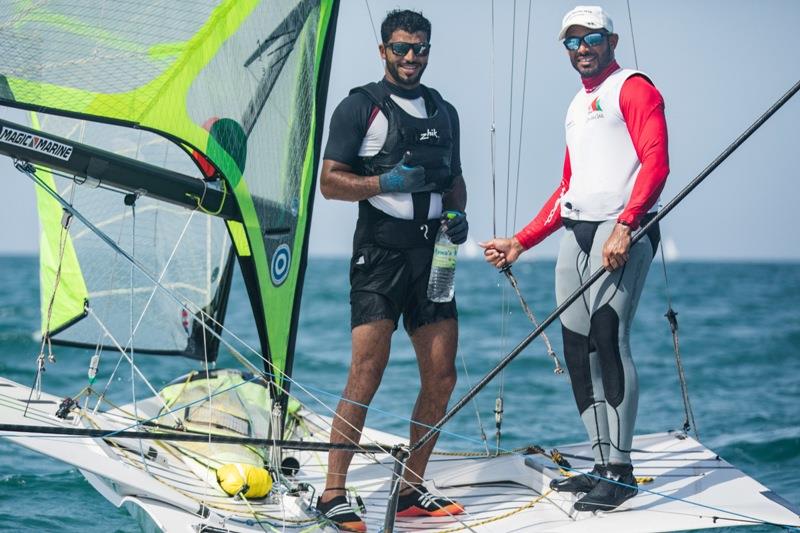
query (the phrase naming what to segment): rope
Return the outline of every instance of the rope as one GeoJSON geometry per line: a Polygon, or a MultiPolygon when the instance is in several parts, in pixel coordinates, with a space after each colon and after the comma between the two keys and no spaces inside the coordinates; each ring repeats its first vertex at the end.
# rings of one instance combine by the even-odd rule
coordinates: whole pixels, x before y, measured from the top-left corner
{"type": "MultiPolygon", "coordinates": [[[[532,6],[532,0],[530,0],[528,6],[525,48],[523,63],[523,75],[521,109],[517,142],[517,155],[514,190],[513,224],[516,228],[516,223],[521,162],[521,146],[522,142],[528,67],[528,54],[532,24],[531,20],[532,6]]],[[[509,233],[509,200],[511,188],[511,133],[513,118],[516,35],[516,12],[517,4],[515,0],[512,15],[511,79],[509,89],[508,125],[509,129],[507,152],[506,180],[505,233],[509,233]]],[[[496,451],[499,451],[504,409],[504,370],[500,375],[499,380],[498,395],[495,400],[496,451]]],[[[535,327],[538,327],[538,322],[522,294],[517,281],[513,274],[510,265],[502,270],[515,292],[525,314],[535,327]]],[[[542,336],[549,354],[554,362],[556,375],[564,372],[547,336],[543,332],[542,336]]],[[[504,328],[506,315],[504,311],[503,330],[501,337],[505,342],[504,328]]],[[[493,222],[496,218],[495,209],[496,204],[493,200],[493,222]]],[[[492,156],[492,173],[494,177],[495,162],[492,156]]],[[[505,312],[506,296],[503,292],[503,307],[505,312]]],[[[492,39],[492,58],[494,53],[494,39],[492,39]]],[[[494,37],[494,24],[491,32],[494,37]]],[[[492,73],[494,86],[494,67],[492,73]]],[[[494,92],[492,96],[494,106],[494,92]]],[[[494,234],[496,238],[496,229],[494,234]]],[[[494,122],[494,114],[492,120],[494,122]]]]}
{"type": "MultiPolygon", "coordinates": [[[[501,520],[519,513],[533,507],[538,503],[545,499],[553,492],[552,489],[548,489],[540,495],[535,498],[528,503],[513,510],[487,519],[470,524],[471,527],[476,527],[501,520]]],[[[443,530],[439,533],[449,533],[463,530],[466,527],[458,527],[443,530]]]]}
{"type": "MultiPolygon", "coordinates": [[[[377,462],[377,458],[376,460],[372,455],[367,455],[367,457],[377,462]]],[[[136,264],[137,264],[133,258],[128,259],[131,260],[131,263],[136,264]]],[[[99,318],[95,316],[92,312],[91,314],[95,317],[95,319],[99,321],[99,318]]],[[[162,286],[163,290],[170,292],[168,290],[162,286]]],[[[110,336],[110,334],[106,329],[106,333],[110,336]]],[[[117,345],[117,348],[120,349],[119,345],[117,345]]],[[[140,424],[139,423],[138,421],[136,425],[140,424]]],[[[34,176],[30,176],[34,178],[36,177],[34,176]]],[[[120,350],[123,352],[124,354],[124,350],[120,350]]],[[[102,324],[102,322],[98,322],[101,324],[102,324]]],[[[136,366],[134,365],[133,365],[134,367],[136,366]]],[[[325,405],[323,404],[322,404],[323,406],[325,405]]],[[[325,406],[326,408],[328,407],[326,406],[325,406]]],[[[306,392],[308,392],[307,390],[306,392]]],[[[152,276],[151,277],[152,279],[152,276]]],[[[160,283],[159,284],[160,286],[160,283]]],[[[113,340],[113,337],[112,338],[113,340]]],[[[138,372],[138,369],[137,370],[138,372]]],[[[302,389],[302,386],[301,387],[302,389]]]]}
{"type": "MultiPolygon", "coordinates": [[[[111,340],[122,355],[131,364],[132,372],[135,372],[143,381],[154,395],[160,399],[162,404],[166,407],[161,397],[146,377],[144,376],[125,350],[121,347],[117,341],[109,331],[101,319],[94,312],[92,308],[87,307],[87,314],[93,318],[104,332],[111,340]]],[[[135,397],[134,399],[134,407],[135,405],[135,397]]],[[[178,420],[176,417],[176,423],[178,420]]]]}
{"type": "MultiPolygon", "coordinates": [[[[698,505],[703,505],[701,504],[695,504],[698,505]]],[[[672,498],[675,499],[679,499],[677,498],[672,498]]],[[[691,503],[695,503],[693,502],[688,502],[691,503]]],[[[164,290],[166,290],[165,288],[164,290]]],[[[727,512],[726,510],[725,512],[727,512]]],[[[732,514],[734,514],[733,512],[732,514]]],[[[742,516],[744,516],[743,514],[742,516]]]]}
{"type": "Polygon", "coordinates": [[[664,316],[667,318],[670,327],[673,343],[673,347],[684,409],[684,414],[683,431],[687,432],[692,429],[696,439],[699,441],[699,435],[692,409],[684,370],[681,358],[678,331],[679,327],[677,317],[678,313],[673,310],[672,306],[664,252],[662,241],[658,244],[660,249],[665,285],[665,291],[667,299],[668,309],[664,316]]]}
{"type": "MultiPolygon", "coordinates": [[[[681,359],[678,334],[678,329],[677,312],[673,310],[666,264],[666,258],[664,252],[662,239],[659,243],[659,248],[665,284],[665,291],[668,307],[667,311],[664,316],[666,317],[669,323],[673,342],[673,348],[676,360],[676,365],[679,381],[684,409],[684,420],[682,427],[684,432],[693,431],[695,437],[699,442],[699,435],[691,406],[687,383],[684,370],[681,359]]],[[[630,0],[626,0],[627,9],[633,49],[635,65],[636,69],[639,69],[638,56],[630,5],[630,0]]]]}
{"type": "MultiPolygon", "coordinates": [[[[337,416],[335,410],[311,394],[306,387],[294,380],[239,337],[234,333],[230,331],[212,317],[206,315],[204,311],[191,301],[183,299],[173,291],[164,286],[150,271],[124,250],[106,234],[88,220],[72,206],[67,203],[58,193],[41,181],[31,164],[20,164],[17,168],[24,173],[62,205],[66,209],[119,255],[127,260],[183,308],[190,312],[190,316],[197,322],[210,334],[230,349],[231,353],[238,362],[256,375],[273,378],[278,374],[289,383],[294,384],[306,393],[334,416],[337,416]],[[227,333],[265,363],[275,374],[258,369],[236,350],[227,340],[222,338],[221,334],[211,328],[209,324],[219,327],[221,332],[227,333]],[[194,314],[196,308],[198,317],[194,314]]],[[[108,330],[104,327],[107,336],[111,338],[118,350],[125,353],[108,330]]],[[[98,317],[89,310],[98,322],[102,324],[98,317]]],[[[136,373],[146,380],[137,368],[136,373]]],[[[283,391],[288,394],[284,387],[280,386],[283,391]]],[[[345,420],[348,425],[353,426],[349,422],[345,420]]],[[[383,450],[388,454],[390,450],[383,450]]]]}
{"type": "MultiPolygon", "coordinates": [[[[69,236],[69,227],[73,217],[65,210],[62,217],[59,238],[59,247],[57,268],[52,291],[47,308],[45,326],[39,353],[37,360],[34,383],[29,394],[28,402],[25,413],[27,415],[27,406],[35,393],[37,398],[41,397],[42,383],[42,377],[46,367],[44,350],[46,345],[48,352],[47,360],[52,363],[56,361],[52,351],[52,346],[50,332],[50,328],[56,295],[61,279],[63,260],[64,255],[69,236]]],[[[74,201],[74,188],[72,188],[70,194],[69,202],[71,205],[74,201]]]]}
{"type": "MultiPolygon", "coordinates": [[[[509,266],[503,268],[503,272],[513,287],[519,299],[521,305],[529,320],[535,327],[539,327],[539,324],[533,313],[528,305],[519,288],[518,283],[509,266]]],[[[542,332],[542,338],[546,345],[548,355],[552,358],[555,366],[554,371],[555,374],[563,374],[564,372],[557,355],[554,350],[545,332],[542,332]]]]}
{"type": "MultiPolygon", "coordinates": [[[[488,443],[484,425],[483,425],[476,399],[474,397],[472,401],[478,423],[481,440],[484,446],[487,457],[490,453],[488,447],[488,443]]],[[[472,382],[468,370],[465,358],[463,352],[459,351],[459,359],[461,360],[468,386],[472,387],[472,382]]]]}
{"type": "Polygon", "coordinates": [[[206,180],[202,180],[203,186],[204,187],[202,197],[192,193],[186,193],[186,197],[188,197],[195,200],[196,204],[196,209],[207,215],[214,216],[219,215],[223,210],[227,196],[228,190],[225,179],[220,180],[222,191],[222,197],[219,205],[217,209],[213,211],[209,210],[203,206],[203,204],[208,187],[208,183],[206,180]]]}
{"type": "MultiPolygon", "coordinates": [[[[117,371],[122,363],[124,357],[118,357],[117,362],[103,389],[93,410],[93,414],[97,412],[103,399],[109,388],[117,371]]],[[[120,259],[120,254],[113,254],[110,267],[111,275],[109,282],[110,287],[116,286],[117,264],[120,259]]],[[[103,341],[105,337],[105,333],[99,333],[95,348],[96,353],[102,354],[103,348],[103,341]]],[[[122,233],[124,228],[123,224],[120,224],[116,242],[119,244],[122,239],[122,233]]],[[[121,221],[127,217],[127,211],[123,204],[122,213],[121,221]]],[[[72,187],[76,187],[73,183],[72,187]]]]}

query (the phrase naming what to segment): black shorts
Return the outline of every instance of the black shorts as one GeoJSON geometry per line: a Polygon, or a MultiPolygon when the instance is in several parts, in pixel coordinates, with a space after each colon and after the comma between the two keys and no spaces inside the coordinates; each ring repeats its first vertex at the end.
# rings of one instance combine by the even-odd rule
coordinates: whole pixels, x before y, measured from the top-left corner
{"type": "Polygon", "coordinates": [[[441,303],[431,302],[427,297],[427,288],[432,256],[432,248],[397,249],[385,248],[369,244],[358,248],[351,259],[350,276],[351,329],[367,323],[385,319],[393,320],[396,329],[401,314],[405,329],[410,334],[419,327],[452,318],[457,320],[457,311],[455,297],[451,302],[441,303]]]}

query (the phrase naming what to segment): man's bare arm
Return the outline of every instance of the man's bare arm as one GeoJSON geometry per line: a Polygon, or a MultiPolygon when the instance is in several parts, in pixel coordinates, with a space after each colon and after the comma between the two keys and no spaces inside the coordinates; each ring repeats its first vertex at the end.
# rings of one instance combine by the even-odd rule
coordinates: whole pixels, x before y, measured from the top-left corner
{"type": "Polygon", "coordinates": [[[354,173],[351,166],[337,161],[326,159],[323,163],[320,181],[320,189],[325,199],[332,199],[356,202],[376,195],[381,192],[378,176],[361,176],[354,173]]]}

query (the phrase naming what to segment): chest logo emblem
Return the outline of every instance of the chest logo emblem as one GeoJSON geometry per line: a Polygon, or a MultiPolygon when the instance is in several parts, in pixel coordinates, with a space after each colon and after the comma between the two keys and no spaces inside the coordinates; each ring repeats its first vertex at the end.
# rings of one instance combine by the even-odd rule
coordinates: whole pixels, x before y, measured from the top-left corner
{"type": "Polygon", "coordinates": [[[428,128],[425,132],[420,134],[419,139],[420,141],[424,141],[434,139],[439,139],[438,131],[434,128],[428,128]]]}
{"type": "Polygon", "coordinates": [[[589,107],[589,111],[590,113],[595,112],[602,112],[603,110],[599,102],[599,97],[597,97],[590,103],[589,107]]]}

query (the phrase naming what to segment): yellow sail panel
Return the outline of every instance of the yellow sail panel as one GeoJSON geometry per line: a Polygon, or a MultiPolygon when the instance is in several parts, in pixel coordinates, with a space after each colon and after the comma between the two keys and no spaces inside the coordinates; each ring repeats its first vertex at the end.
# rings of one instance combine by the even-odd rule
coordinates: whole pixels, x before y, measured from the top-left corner
{"type": "MultiPolygon", "coordinates": [[[[42,335],[58,330],[84,316],[84,309],[88,293],[70,235],[61,225],[63,211],[58,203],[49,195],[38,187],[36,193],[41,228],[40,237],[40,271],[42,335]],[[60,257],[63,245],[63,258],[60,257]]],[[[43,181],[52,188],[56,187],[50,173],[38,173],[43,181]]]]}
{"type": "Polygon", "coordinates": [[[201,123],[195,123],[187,116],[186,95],[198,74],[258,4],[258,0],[229,0],[217,2],[199,2],[190,0],[129,2],[85,1],[76,3],[50,0],[34,3],[3,2],[0,6],[0,18],[6,22],[0,30],[0,36],[5,44],[3,57],[0,61],[0,100],[10,104],[43,108],[145,126],[182,139],[193,146],[204,147],[208,136],[201,123]]]}
{"type": "Polygon", "coordinates": [[[154,130],[203,155],[226,182],[225,190],[234,197],[241,216],[241,226],[231,227],[259,329],[262,350],[274,366],[267,365],[279,383],[283,371],[290,370],[298,312],[320,139],[319,119],[323,111],[337,0],[222,0],[215,2],[144,0],[136,3],[83,0],[75,4],[57,0],[40,0],[34,4],[0,3],[0,17],[9,23],[0,26],[0,39],[6,44],[0,59],[0,103],[22,107],[34,107],[154,130]]]}
{"type": "MultiPolygon", "coordinates": [[[[88,290],[77,257],[72,239],[65,224],[68,220],[65,216],[60,204],[42,188],[36,187],[37,206],[40,223],[40,268],[41,334],[45,336],[60,330],[85,316],[85,306],[88,296],[88,290]]],[[[45,185],[56,191],[56,187],[52,174],[43,169],[38,174],[45,185]]],[[[34,127],[39,129],[39,122],[36,114],[31,112],[31,120],[34,127]]]]}

